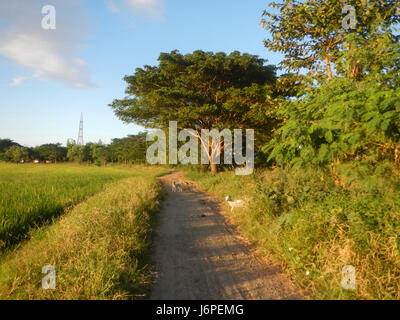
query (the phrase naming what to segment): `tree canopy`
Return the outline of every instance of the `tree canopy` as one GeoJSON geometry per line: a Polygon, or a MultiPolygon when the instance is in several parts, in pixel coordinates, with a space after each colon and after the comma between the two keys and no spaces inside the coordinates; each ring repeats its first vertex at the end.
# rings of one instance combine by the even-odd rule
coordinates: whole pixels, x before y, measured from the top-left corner
{"type": "Polygon", "coordinates": [[[17,146],[20,147],[22,146],[12,140],[8,139],[0,139],[0,152],[4,152],[8,149],[13,146],[17,146]]]}
{"type": "MultiPolygon", "coordinates": [[[[280,52],[285,55],[282,66],[290,70],[306,70],[313,76],[325,74],[331,81],[336,74],[342,74],[345,70],[341,68],[334,69],[343,55],[343,51],[351,52],[352,56],[357,55],[358,49],[368,44],[375,48],[377,44],[377,32],[383,32],[393,42],[399,41],[391,27],[400,22],[400,7],[399,0],[307,0],[303,1],[293,0],[287,0],[280,3],[272,2],[270,12],[265,9],[261,23],[271,35],[265,41],[265,46],[272,51],[280,52]],[[355,9],[354,15],[355,23],[354,29],[349,31],[343,27],[343,22],[349,13],[345,8],[348,4],[355,9]]],[[[351,60],[346,71],[353,76],[357,76],[361,71],[363,63],[356,58],[351,60]]]]}
{"type": "Polygon", "coordinates": [[[400,97],[398,88],[400,76],[400,47],[399,38],[395,30],[400,18],[399,12],[400,1],[351,1],[346,3],[354,5],[357,22],[354,30],[344,30],[341,24],[343,19],[341,13],[346,1],[330,1],[306,0],[301,2],[289,0],[282,4],[271,4],[280,10],[278,14],[265,12],[264,26],[272,33],[272,38],[264,43],[269,48],[286,54],[283,65],[289,69],[305,68],[309,70],[308,84],[298,99],[283,102],[278,109],[284,120],[281,127],[263,150],[271,152],[270,158],[283,165],[287,164],[297,167],[310,163],[320,166],[332,165],[344,161],[349,161],[359,169],[369,167],[382,173],[382,164],[387,161],[400,168],[400,97]],[[325,59],[327,63],[325,75],[330,81],[326,82],[321,75],[320,63],[325,59]]]}
{"type": "Polygon", "coordinates": [[[17,163],[21,161],[25,161],[28,160],[29,156],[28,149],[20,146],[19,146],[14,145],[7,149],[8,150],[4,153],[4,157],[6,161],[14,162],[17,163]]]}
{"type": "Polygon", "coordinates": [[[37,159],[42,161],[49,160],[56,162],[61,160],[65,160],[65,159],[67,155],[67,148],[61,146],[61,143],[57,143],[55,144],[44,144],[40,146],[36,147],[32,149],[33,156],[37,159]]]}
{"type": "MultiPolygon", "coordinates": [[[[135,74],[124,78],[128,85],[126,90],[127,98],[115,100],[111,105],[116,115],[125,122],[132,122],[150,128],[166,128],[170,121],[177,121],[179,129],[189,128],[197,130],[200,138],[200,129],[231,129],[252,128],[261,135],[271,135],[278,122],[273,112],[278,99],[289,93],[281,88],[277,82],[275,66],[267,65],[265,60],[253,55],[234,52],[230,54],[199,51],[184,55],[176,51],[159,54],[159,66],[148,66],[136,69],[135,74]]],[[[210,153],[210,160],[214,156],[210,153]]]]}

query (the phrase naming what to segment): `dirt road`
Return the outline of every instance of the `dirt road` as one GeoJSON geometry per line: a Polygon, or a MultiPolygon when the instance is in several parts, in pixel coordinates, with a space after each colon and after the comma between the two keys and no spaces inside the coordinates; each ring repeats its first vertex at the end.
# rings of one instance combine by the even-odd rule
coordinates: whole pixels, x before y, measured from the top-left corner
{"type": "Polygon", "coordinates": [[[160,213],[159,225],[156,231],[155,248],[155,255],[157,280],[149,299],[185,300],[252,299],[302,299],[301,295],[277,267],[270,265],[254,255],[254,251],[244,242],[233,228],[229,226],[220,212],[219,204],[210,196],[192,188],[179,192],[173,193],[171,187],[172,181],[184,180],[181,173],[174,173],[160,178],[168,192],[160,213]]]}

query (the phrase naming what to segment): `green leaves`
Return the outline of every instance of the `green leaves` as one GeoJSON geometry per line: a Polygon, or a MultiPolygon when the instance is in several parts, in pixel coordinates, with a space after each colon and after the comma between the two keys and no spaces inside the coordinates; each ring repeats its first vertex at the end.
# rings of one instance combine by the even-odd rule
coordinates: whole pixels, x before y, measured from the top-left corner
{"type": "Polygon", "coordinates": [[[326,85],[312,90],[307,98],[293,102],[285,106],[286,123],[277,131],[277,137],[268,145],[271,152],[270,158],[280,163],[287,163],[295,167],[310,163],[322,166],[328,165],[337,159],[342,160],[379,159],[385,158],[394,160],[396,147],[400,145],[400,108],[398,104],[400,100],[400,92],[393,89],[383,90],[377,83],[365,83],[361,86],[356,87],[352,81],[344,79],[337,79],[326,85]]]}
{"type": "Polygon", "coordinates": [[[281,78],[277,82],[276,68],[257,56],[236,51],[229,54],[221,52],[215,53],[198,50],[190,54],[183,55],[176,51],[160,54],[158,65],[138,68],[134,74],[124,78],[127,83],[127,98],[114,100],[111,106],[118,118],[126,122],[133,122],[148,128],[159,128],[168,127],[170,121],[178,121],[178,129],[188,128],[205,129],[214,129],[228,128],[232,129],[247,128],[255,129],[256,139],[256,148],[261,147],[270,138],[280,122],[280,117],[276,111],[276,106],[287,97],[292,96],[300,90],[299,77],[288,75],[281,78]]]}
{"type": "Polygon", "coordinates": [[[400,75],[400,47],[399,36],[395,34],[392,27],[400,22],[400,16],[396,15],[400,5],[399,0],[377,1],[356,1],[350,4],[356,8],[358,25],[356,30],[349,33],[344,31],[342,25],[342,8],[348,2],[344,0],[289,0],[279,4],[273,4],[279,13],[266,12],[262,21],[264,27],[275,37],[265,40],[265,46],[270,49],[285,54],[282,66],[290,70],[297,70],[304,68],[309,71],[308,75],[302,78],[304,85],[297,100],[281,104],[277,112],[284,117],[284,124],[276,133],[275,138],[263,149],[271,151],[270,157],[279,163],[299,167],[309,163],[325,166],[335,161],[367,160],[372,162],[384,159],[400,162],[399,157],[396,153],[400,144],[400,95],[398,91],[400,75]],[[330,81],[326,81],[326,73],[330,81]]]}
{"type": "Polygon", "coordinates": [[[400,4],[399,0],[371,1],[357,1],[337,0],[288,0],[280,3],[274,3],[270,5],[274,10],[264,11],[261,25],[273,36],[264,41],[266,47],[273,51],[282,53],[285,57],[281,64],[282,67],[292,70],[306,69],[315,80],[324,81],[327,74],[330,81],[335,73],[330,69],[335,67],[336,75],[356,78],[362,73],[366,74],[372,69],[390,69],[396,65],[389,65],[385,58],[393,52],[386,49],[396,46],[396,37],[391,28],[400,22],[400,15],[398,15],[400,4]],[[343,7],[349,4],[353,6],[357,14],[357,29],[350,33],[343,29],[342,21],[345,17],[342,12],[343,7]]]}
{"type": "Polygon", "coordinates": [[[333,135],[331,131],[327,131],[325,135],[325,138],[328,143],[332,143],[333,141],[333,135]]]}
{"type": "Polygon", "coordinates": [[[127,122],[132,122],[149,127],[160,127],[167,126],[170,120],[178,121],[179,127],[198,127],[210,129],[217,126],[232,127],[241,127],[246,124],[251,127],[268,126],[268,110],[271,106],[271,96],[276,78],[275,67],[266,65],[264,60],[257,56],[235,52],[230,54],[205,52],[199,50],[187,55],[182,55],[177,51],[160,54],[158,66],[147,66],[137,69],[134,75],[125,77],[128,97],[121,100],[115,100],[111,105],[118,117],[127,122]],[[252,112],[256,109],[260,111],[257,116],[252,112]]]}

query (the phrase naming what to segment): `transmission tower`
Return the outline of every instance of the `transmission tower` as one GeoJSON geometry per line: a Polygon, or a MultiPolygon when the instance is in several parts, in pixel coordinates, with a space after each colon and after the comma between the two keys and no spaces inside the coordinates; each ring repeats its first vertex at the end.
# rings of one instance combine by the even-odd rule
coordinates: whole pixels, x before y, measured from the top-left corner
{"type": "Polygon", "coordinates": [[[83,114],[81,113],[79,128],[79,132],[78,136],[77,145],[81,146],[84,145],[83,134],[83,114]]]}

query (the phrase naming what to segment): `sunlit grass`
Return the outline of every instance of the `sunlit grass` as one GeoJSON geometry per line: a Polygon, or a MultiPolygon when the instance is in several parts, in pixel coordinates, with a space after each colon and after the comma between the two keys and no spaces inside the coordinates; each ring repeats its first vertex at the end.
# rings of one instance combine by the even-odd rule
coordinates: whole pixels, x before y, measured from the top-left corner
{"type": "Polygon", "coordinates": [[[105,168],[64,165],[16,165],[0,163],[0,249],[19,242],[26,237],[30,230],[48,222],[70,208],[88,197],[102,190],[105,184],[125,178],[134,176],[142,173],[135,169],[129,169],[117,167],[105,168]]]}
{"type": "Polygon", "coordinates": [[[161,186],[155,181],[154,176],[162,171],[145,169],[146,176],[138,176],[109,184],[100,192],[77,206],[70,212],[60,217],[54,224],[34,231],[30,240],[26,242],[19,248],[8,253],[0,263],[0,299],[112,299],[143,298],[149,287],[151,274],[146,266],[148,249],[151,244],[154,216],[153,211],[157,209],[161,186]],[[41,280],[45,275],[41,273],[42,266],[52,265],[56,271],[56,290],[44,290],[41,285],[41,280]]]}
{"type": "Polygon", "coordinates": [[[194,171],[189,172],[188,177],[199,182],[200,188],[214,193],[222,199],[228,194],[234,199],[246,199],[246,208],[238,208],[232,213],[227,209],[227,215],[242,231],[263,255],[283,265],[301,287],[305,288],[310,296],[317,299],[400,299],[400,209],[399,186],[395,179],[374,179],[371,190],[366,181],[358,181],[342,187],[336,186],[331,176],[317,169],[297,171],[275,169],[277,170],[259,170],[252,176],[242,177],[230,172],[221,173],[215,176],[194,171]],[[341,285],[342,268],[348,264],[356,268],[356,291],[344,290],[341,285]]]}

